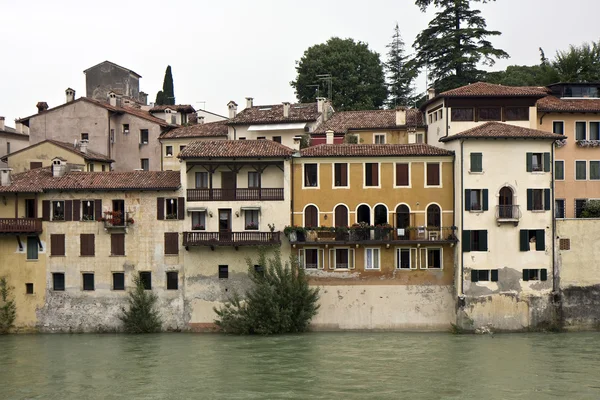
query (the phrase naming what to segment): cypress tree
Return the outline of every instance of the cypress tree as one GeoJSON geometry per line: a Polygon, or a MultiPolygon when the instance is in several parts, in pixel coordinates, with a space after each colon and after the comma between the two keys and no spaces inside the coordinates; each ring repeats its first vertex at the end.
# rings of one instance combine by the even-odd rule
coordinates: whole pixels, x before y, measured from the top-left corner
{"type": "Polygon", "coordinates": [[[170,65],[166,68],[163,84],[163,89],[157,93],[156,102],[157,105],[174,105],[175,103],[174,87],[171,67],[170,65]]]}
{"type": "Polygon", "coordinates": [[[397,106],[404,106],[409,105],[415,102],[413,82],[418,73],[417,69],[413,67],[413,63],[410,62],[409,57],[405,55],[404,45],[400,32],[398,24],[396,24],[391,42],[386,47],[389,49],[387,55],[387,61],[384,65],[386,72],[388,91],[388,98],[386,102],[388,108],[394,108],[397,106]]]}

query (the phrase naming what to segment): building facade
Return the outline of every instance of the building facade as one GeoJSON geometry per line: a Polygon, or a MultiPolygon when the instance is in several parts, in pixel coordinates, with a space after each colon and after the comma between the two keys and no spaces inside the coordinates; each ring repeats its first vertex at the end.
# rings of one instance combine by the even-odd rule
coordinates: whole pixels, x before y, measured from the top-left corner
{"type": "Polygon", "coordinates": [[[17,132],[16,128],[12,128],[5,125],[5,117],[0,117],[0,168],[3,168],[7,166],[6,162],[1,160],[6,156],[29,146],[29,136],[26,134],[17,132]]]}

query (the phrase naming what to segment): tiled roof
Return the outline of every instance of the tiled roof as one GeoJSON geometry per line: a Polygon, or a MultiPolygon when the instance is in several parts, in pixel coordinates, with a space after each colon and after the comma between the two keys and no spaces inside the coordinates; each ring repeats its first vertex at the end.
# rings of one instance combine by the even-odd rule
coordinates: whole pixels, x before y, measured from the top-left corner
{"type": "Polygon", "coordinates": [[[162,112],[167,109],[169,109],[177,111],[177,112],[192,113],[196,111],[191,105],[156,105],[150,109],[149,112],[151,113],[158,112],[162,112]]]}
{"type": "Polygon", "coordinates": [[[53,190],[71,190],[75,191],[88,190],[177,190],[180,186],[180,171],[144,171],[122,172],[70,172],[61,177],[53,177],[50,167],[35,169],[12,176],[11,186],[0,186],[0,192],[41,192],[53,190]]]}
{"type": "Polygon", "coordinates": [[[502,138],[525,139],[544,139],[561,140],[567,138],[564,136],[539,130],[521,127],[504,123],[496,122],[488,122],[483,124],[451,136],[441,138],[440,141],[443,142],[465,138],[490,138],[495,139],[502,138]]]}
{"type": "Polygon", "coordinates": [[[538,111],[547,112],[576,112],[583,113],[588,112],[595,113],[600,112],[600,98],[573,99],[565,98],[560,98],[553,96],[547,96],[537,101],[537,107],[538,111]]]}
{"type": "Polygon", "coordinates": [[[192,158],[255,158],[278,157],[288,157],[292,155],[294,151],[286,146],[270,140],[228,140],[196,141],[188,144],[178,157],[183,159],[192,158]]]}
{"type": "MultiPolygon", "coordinates": [[[[336,133],[341,134],[346,134],[349,130],[370,129],[395,129],[399,127],[396,124],[396,110],[368,110],[366,111],[343,111],[334,113],[329,120],[322,124],[312,133],[319,134],[324,134],[327,130],[332,130],[336,133]]],[[[423,126],[422,113],[416,109],[407,109],[406,113],[407,126],[423,126]]]]}
{"type": "Polygon", "coordinates": [[[507,86],[482,82],[477,82],[475,83],[440,93],[437,97],[504,97],[542,97],[548,95],[551,91],[546,87],[512,86],[507,86]]]}
{"type": "Polygon", "coordinates": [[[160,139],[187,138],[204,137],[221,137],[229,135],[228,134],[227,120],[221,121],[197,124],[171,130],[160,136],[160,139]]]}
{"type": "Polygon", "coordinates": [[[296,122],[305,122],[314,121],[318,118],[320,114],[317,109],[317,103],[299,103],[290,105],[289,117],[284,118],[283,113],[283,104],[271,105],[263,105],[247,108],[238,113],[229,123],[232,125],[281,123],[296,122]]]}
{"type": "Polygon", "coordinates": [[[377,157],[384,156],[448,156],[455,153],[440,148],[425,144],[323,144],[302,149],[300,153],[302,157],[364,157],[373,156],[377,157]]]}
{"type": "Polygon", "coordinates": [[[39,142],[35,144],[11,153],[11,154],[3,156],[1,160],[6,161],[9,157],[45,143],[50,143],[55,145],[65,150],[69,151],[82,157],[87,161],[113,162],[114,161],[105,155],[92,151],[88,149],[86,153],[81,152],[78,148],[74,147],[72,143],[68,143],[51,139],[46,139],[46,140],[39,142]]]}

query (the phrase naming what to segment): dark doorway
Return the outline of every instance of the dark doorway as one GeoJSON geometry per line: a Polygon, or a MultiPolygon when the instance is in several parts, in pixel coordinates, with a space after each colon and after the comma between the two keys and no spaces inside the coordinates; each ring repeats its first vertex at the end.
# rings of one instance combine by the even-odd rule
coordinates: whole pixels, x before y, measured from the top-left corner
{"type": "Polygon", "coordinates": [[[509,219],[513,218],[513,192],[511,188],[505,186],[505,187],[501,188],[499,195],[499,218],[505,218],[509,219]]]}
{"type": "Polygon", "coordinates": [[[233,172],[221,172],[221,177],[222,199],[225,200],[235,200],[236,184],[236,174],[233,172]]]}
{"type": "Polygon", "coordinates": [[[367,224],[367,225],[371,225],[370,211],[370,207],[367,205],[362,205],[358,207],[357,214],[357,222],[359,223],[363,222],[367,224]]]}
{"type": "Polygon", "coordinates": [[[220,241],[231,241],[231,209],[219,209],[219,235],[220,241]]]}
{"type": "Polygon", "coordinates": [[[410,225],[410,211],[407,205],[399,205],[396,209],[396,228],[405,230],[403,234],[399,234],[399,238],[403,239],[408,237],[408,233],[406,230],[410,225]]]}
{"type": "Polygon", "coordinates": [[[25,217],[28,218],[36,218],[37,216],[36,214],[35,199],[25,199],[25,217]]]}

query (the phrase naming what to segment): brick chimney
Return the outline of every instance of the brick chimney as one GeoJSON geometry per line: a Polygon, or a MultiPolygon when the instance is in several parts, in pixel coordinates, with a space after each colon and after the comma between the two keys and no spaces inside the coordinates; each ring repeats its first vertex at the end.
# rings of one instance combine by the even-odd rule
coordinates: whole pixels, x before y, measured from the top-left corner
{"type": "Polygon", "coordinates": [[[402,126],[406,125],[406,108],[401,106],[397,106],[399,107],[396,107],[395,114],[396,126],[402,126]]]}
{"type": "Polygon", "coordinates": [[[74,101],[75,97],[75,90],[71,88],[67,88],[65,92],[66,96],[66,103],[68,103],[74,101]]]}
{"type": "Polygon", "coordinates": [[[0,186],[9,186],[11,183],[11,173],[12,169],[10,168],[0,168],[0,186]]]}
{"type": "Polygon", "coordinates": [[[327,130],[326,133],[326,144],[334,144],[334,131],[332,130],[327,130]]]}
{"type": "Polygon", "coordinates": [[[246,97],[246,108],[252,108],[253,106],[253,98],[251,97],[246,97]]]}
{"type": "Polygon", "coordinates": [[[38,109],[38,113],[42,113],[48,110],[48,104],[45,102],[38,102],[36,105],[36,106],[38,109]]]}
{"type": "Polygon", "coordinates": [[[290,103],[288,102],[283,102],[283,117],[285,118],[289,118],[290,107],[290,103]]]}
{"type": "Polygon", "coordinates": [[[324,111],[324,107],[325,101],[326,99],[323,97],[318,97],[316,98],[317,102],[317,108],[319,113],[321,113],[324,111]]]}
{"type": "Polygon", "coordinates": [[[230,101],[227,105],[228,106],[229,114],[229,119],[234,119],[237,113],[237,109],[238,105],[234,101],[230,101]]]}
{"type": "Polygon", "coordinates": [[[435,92],[435,88],[431,87],[427,89],[428,99],[432,99],[434,98],[436,94],[435,92]]]}
{"type": "Polygon", "coordinates": [[[5,128],[5,117],[1,116],[0,117],[0,131],[3,131],[5,128]]]}
{"type": "Polygon", "coordinates": [[[89,140],[83,139],[79,141],[79,150],[83,153],[87,153],[88,146],[89,144],[89,140]]]}

